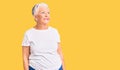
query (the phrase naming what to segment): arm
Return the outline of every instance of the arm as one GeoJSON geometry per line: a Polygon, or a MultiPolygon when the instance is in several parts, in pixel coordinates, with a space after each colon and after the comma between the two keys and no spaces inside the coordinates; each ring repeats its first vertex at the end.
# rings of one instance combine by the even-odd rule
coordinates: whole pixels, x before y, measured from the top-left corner
{"type": "Polygon", "coordinates": [[[23,59],[23,63],[24,67],[23,65],[24,69],[25,70],[29,70],[29,59],[28,61],[29,57],[29,53],[30,55],[29,51],[30,47],[28,46],[23,46],[22,49],[23,59]]]}
{"type": "Polygon", "coordinates": [[[58,43],[58,47],[57,51],[60,56],[61,57],[63,70],[65,70],[64,58],[62,53],[62,49],[60,43],[58,43]]]}

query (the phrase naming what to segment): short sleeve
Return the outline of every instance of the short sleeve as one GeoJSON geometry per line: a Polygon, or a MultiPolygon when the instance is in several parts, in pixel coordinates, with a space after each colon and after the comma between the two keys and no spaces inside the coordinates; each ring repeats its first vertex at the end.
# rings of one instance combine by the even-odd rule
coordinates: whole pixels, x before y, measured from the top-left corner
{"type": "Polygon", "coordinates": [[[56,36],[57,42],[61,42],[60,37],[60,35],[58,31],[56,29],[56,36]]]}
{"type": "Polygon", "coordinates": [[[22,46],[30,46],[30,43],[27,33],[25,33],[24,36],[22,43],[22,46]]]}

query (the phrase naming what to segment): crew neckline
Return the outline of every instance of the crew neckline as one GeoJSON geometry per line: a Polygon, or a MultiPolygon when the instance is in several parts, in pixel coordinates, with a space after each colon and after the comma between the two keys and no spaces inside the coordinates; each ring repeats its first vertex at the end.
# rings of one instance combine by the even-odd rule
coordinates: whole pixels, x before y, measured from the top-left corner
{"type": "Polygon", "coordinates": [[[47,29],[37,29],[33,27],[32,28],[33,30],[38,31],[48,31],[51,27],[49,25],[47,29]]]}

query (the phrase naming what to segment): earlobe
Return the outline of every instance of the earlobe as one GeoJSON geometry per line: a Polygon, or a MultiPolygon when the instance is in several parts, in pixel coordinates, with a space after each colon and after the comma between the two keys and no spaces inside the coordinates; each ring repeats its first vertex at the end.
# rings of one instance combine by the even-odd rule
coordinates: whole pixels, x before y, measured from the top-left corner
{"type": "Polygon", "coordinates": [[[35,17],[34,15],[34,20],[37,21],[38,20],[36,15],[35,17]]]}
{"type": "Polygon", "coordinates": [[[39,21],[37,20],[39,19],[35,18],[36,21],[39,21]]]}

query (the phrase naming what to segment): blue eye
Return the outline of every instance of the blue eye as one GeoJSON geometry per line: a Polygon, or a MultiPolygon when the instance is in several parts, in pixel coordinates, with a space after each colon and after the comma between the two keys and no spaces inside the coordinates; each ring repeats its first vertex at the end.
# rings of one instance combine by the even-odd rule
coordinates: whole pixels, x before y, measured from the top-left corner
{"type": "Polygon", "coordinates": [[[45,14],[45,12],[42,12],[40,13],[45,14]]]}
{"type": "Polygon", "coordinates": [[[50,12],[47,13],[50,14],[50,12]]]}
{"type": "Polygon", "coordinates": [[[50,14],[50,12],[43,12],[45,11],[41,12],[41,14],[50,14]]]}

